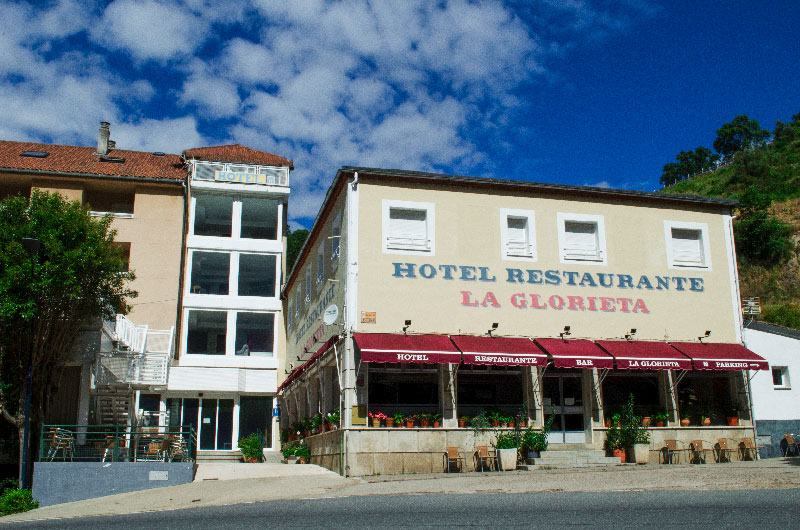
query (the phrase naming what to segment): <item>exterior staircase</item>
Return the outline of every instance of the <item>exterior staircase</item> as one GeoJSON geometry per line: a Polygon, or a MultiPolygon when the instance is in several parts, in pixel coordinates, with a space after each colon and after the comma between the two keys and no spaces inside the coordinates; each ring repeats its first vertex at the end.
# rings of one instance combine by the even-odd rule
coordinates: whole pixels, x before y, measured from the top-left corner
{"type": "Polygon", "coordinates": [[[541,452],[540,458],[530,460],[528,465],[518,466],[518,469],[530,470],[545,469],[561,469],[574,468],[619,466],[621,463],[619,457],[606,457],[603,450],[557,446],[551,445],[547,451],[541,452]]]}
{"type": "Polygon", "coordinates": [[[197,463],[214,463],[237,462],[242,462],[242,455],[240,451],[222,451],[202,450],[198,450],[196,460],[197,463]]]}
{"type": "Polygon", "coordinates": [[[96,421],[99,425],[124,425],[128,423],[132,393],[126,389],[117,389],[105,388],[103,389],[97,389],[94,394],[97,398],[96,421]]]}

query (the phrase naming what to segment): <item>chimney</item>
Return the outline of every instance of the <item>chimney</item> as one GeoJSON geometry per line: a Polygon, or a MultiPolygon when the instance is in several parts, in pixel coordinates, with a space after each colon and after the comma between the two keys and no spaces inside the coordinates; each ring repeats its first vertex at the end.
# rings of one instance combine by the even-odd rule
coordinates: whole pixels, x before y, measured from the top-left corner
{"type": "Polygon", "coordinates": [[[112,140],[108,140],[108,150],[109,152],[115,149],[116,142],[112,140]]]}
{"type": "Polygon", "coordinates": [[[100,125],[98,140],[97,150],[97,154],[102,155],[107,155],[109,151],[109,142],[110,132],[109,128],[111,123],[103,121],[100,125]]]}

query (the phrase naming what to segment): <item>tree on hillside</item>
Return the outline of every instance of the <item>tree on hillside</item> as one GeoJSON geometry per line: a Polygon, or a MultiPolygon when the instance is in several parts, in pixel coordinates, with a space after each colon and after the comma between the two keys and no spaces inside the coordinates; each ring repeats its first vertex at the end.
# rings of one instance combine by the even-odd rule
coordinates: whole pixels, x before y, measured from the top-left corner
{"type": "Polygon", "coordinates": [[[722,125],[717,131],[717,137],[713,145],[714,149],[724,156],[728,156],[734,153],[734,152],[752,148],[762,144],[770,137],[770,131],[761,128],[758,120],[751,120],[747,115],[740,115],[735,117],[733,121],[722,125]]]}
{"type": "Polygon", "coordinates": [[[749,186],[739,197],[740,204],[739,213],[734,223],[735,244],[738,257],[746,262],[750,262],[766,264],[774,264],[783,262],[792,256],[794,245],[791,237],[792,231],[791,227],[773,215],[769,209],[772,202],[768,194],[762,192],[755,186],[749,186]]]}
{"type": "Polygon", "coordinates": [[[287,273],[290,271],[298,257],[301,249],[309,234],[309,231],[305,229],[298,229],[300,230],[290,231],[290,232],[287,238],[287,252],[286,263],[287,273]]]}
{"type": "Polygon", "coordinates": [[[669,163],[663,166],[660,182],[665,187],[690,177],[690,176],[713,168],[716,161],[719,160],[719,155],[713,154],[710,149],[700,146],[693,151],[681,151],[676,157],[677,162],[669,163]]]}
{"type": "MultiPolygon", "coordinates": [[[[32,391],[30,432],[35,433],[47,412],[51,398],[59,384],[65,363],[69,360],[79,334],[89,326],[98,326],[101,318],[128,312],[127,299],[137,295],[127,286],[134,273],[126,272],[122,253],[114,244],[115,231],[111,229],[111,217],[96,219],[77,201],[69,202],[59,195],[34,191],[29,199],[17,196],[0,202],[0,415],[18,430],[21,443],[23,435],[27,371],[30,348],[32,343],[32,391]],[[22,243],[22,238],[36,238],[41,244],[38,254],[32,256],[22,243]]],[[[20,465],[22,461],[23,446],[20,442],[20,465]]],[[[29,464],[33,455],[28,451],[29,464]]]]}
{"type": "Polygon", "coordinates": [[[791,122],[785,123],[779,120],[777,122],[773,134],[773,144],[777,147],[781,147],[791,143],[800,137],[800,113],[793,115],[791,122]]]}

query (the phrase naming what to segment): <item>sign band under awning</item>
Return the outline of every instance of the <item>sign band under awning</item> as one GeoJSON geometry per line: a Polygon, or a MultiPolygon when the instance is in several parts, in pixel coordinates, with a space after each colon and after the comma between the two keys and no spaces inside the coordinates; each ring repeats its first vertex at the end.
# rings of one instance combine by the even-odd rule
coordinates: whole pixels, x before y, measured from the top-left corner
{"type": "Polygon", "coordinates": [[[601,349],[592,341],[583,339],[541,339],[537,338],[535,341],[541,349],[552,357],[554,368],[588,368],[609,369],[613,368],[613,358],[601,349]]]}
{"type": "Polygon", "coordinates": [[[450,337],[453,342],[463,354],[463,364],[484,365],[543,366],[547,364],[547,357],[529,338],[485,336],[455,335],[450,337]]]}
{"type": "Polygon", "coordinates": [[[651,341],[605,340],[596,342],[600,347],[613,356],[616,362],[616,368],[622,370],[630,369],[635,370],[692,370],[691,360],[666,342],[651,341]]]}
{"type": "Polygon", "coordinates": [[[362,362],[387,363],[399,362],[404,363],[441,364],[449,363],[459,364],[461,360],[461,353],[455,346],[448,335],[416,335],[373,333],[355,333],[353,336],[356,347],[360,352],[362,362]]]}
{"type": "Polygon", "coordinates": [[[728,343],[688,342],[673,342],[672,346],[690,358],[695,370],[769,370],[769,365],[767,361],[755,353],[740,344],[728,343]]]}

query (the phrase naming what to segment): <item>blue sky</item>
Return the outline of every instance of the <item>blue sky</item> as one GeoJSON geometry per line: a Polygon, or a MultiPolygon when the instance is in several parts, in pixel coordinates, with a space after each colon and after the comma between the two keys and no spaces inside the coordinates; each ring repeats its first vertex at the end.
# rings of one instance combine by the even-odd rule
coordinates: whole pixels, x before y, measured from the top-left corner
{"type": "Polygon", "coordinates": [[[655,191],[662,167],[681,150],[712,145],[717,127],[743,113],[769,128],[799,112],[800,62],[797,58],[800,5],[797,1],[754,2],[733,0],[724,2],[551,0],[536,2],[305,0],[217,0],[80,2],[67,0],[52,2],[0,2],[0,139],[95,145],[99,120],[111,121],[112,137],[120,148],[177,152],[196,146],[239,143],[294,159],[290,216],[293,226],[309,226],[337,169],[345,164],[655,191]]]}

